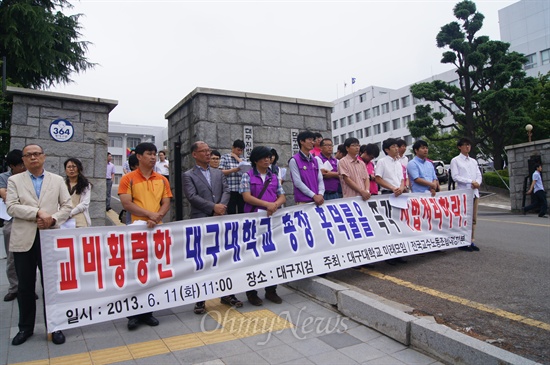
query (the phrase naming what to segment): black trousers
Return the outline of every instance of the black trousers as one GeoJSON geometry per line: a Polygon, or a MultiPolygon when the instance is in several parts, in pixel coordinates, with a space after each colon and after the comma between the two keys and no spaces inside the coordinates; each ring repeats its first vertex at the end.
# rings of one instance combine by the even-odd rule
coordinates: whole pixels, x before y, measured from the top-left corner
{"type": "MultiPolygon", "coordinates": [[[[265,287],[265,291],[268,292],[272,292],[276,291],[277,285],[275,285],[271,286],[265,287]]],[[[253,294],[257,294],[257,290],[250,290],[245,293],[248,295],[253,294]]]]}
{"type": "Polygon", "coordinates": [[[235,192],[231,191],[230,194],[230,198],[229,202],[227,206],[227,214],[234,214],[243,213],[244,211],[244,200],[239,192],[235,192]]]}
{"type": "MultiPolygon", "coordinates": [[[[36,229],[36,235],[32,246],[30,250],[26,252],[13,252],[15,267],[19,283],[18,286],[18,293],[17,298],[19,310],[19,321],[18,325],[20,331],[24,331],[33,332],[35,323],[36,313],[36,301],[35,297],[36,283],[36,269],[39,268],[40,272],[40,279],[43,288],[43,278],[42,263],[40,245],[40,238],[39,231],[36,229]]],[[[46,318],[45,307],[45,299],[43,290],[42,294],[43,302],[44,318],[46,318]]]]}

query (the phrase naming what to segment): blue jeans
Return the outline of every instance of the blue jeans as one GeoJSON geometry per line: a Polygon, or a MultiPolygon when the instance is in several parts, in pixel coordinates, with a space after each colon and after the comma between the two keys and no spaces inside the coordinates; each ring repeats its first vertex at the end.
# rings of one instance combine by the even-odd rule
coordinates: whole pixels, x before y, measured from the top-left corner
{"type": "Polygon", "coordinates": [[[333,192],[329,193],[325,192],[324,195],[324,200],[330,200],[339,199],[340,197],[338,193],[337,192],[333,192]]]}

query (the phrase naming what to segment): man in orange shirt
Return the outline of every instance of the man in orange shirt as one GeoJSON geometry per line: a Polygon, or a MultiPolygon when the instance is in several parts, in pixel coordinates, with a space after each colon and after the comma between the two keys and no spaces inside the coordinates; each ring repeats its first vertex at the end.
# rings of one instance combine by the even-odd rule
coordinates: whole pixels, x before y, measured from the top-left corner
{"type": "MultiPolygon", "coordinates": [[[[118,192],[123,208],[130,214],[132,223],[139,221],[145,221],[148,228],[152,228],[156,225],[162,223],[163,218],[169,210],[170,202],[172,195],[168,180],[160,174],[154,171],[156,161],[157,149],[155,145],[151,143],[140,143],[135,149],[136,154],[139,164],[137,169],[123,176],[120,181],[118,192]]],[[[133,330],[137,328],[140,322],[144,323],[150,326],[156,326],[160,323],[158,321],[151,312],[128,317],[128,322],[127,326],[129,330],[133,330]]]]}

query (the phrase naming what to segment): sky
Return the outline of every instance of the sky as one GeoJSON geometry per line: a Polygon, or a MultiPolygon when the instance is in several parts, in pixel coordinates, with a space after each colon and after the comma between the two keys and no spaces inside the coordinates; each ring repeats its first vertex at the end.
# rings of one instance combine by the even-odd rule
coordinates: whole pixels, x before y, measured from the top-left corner
{"type": "MultiPolygon", "coordinates": [[[[182,99],[197,87],[203,87],[266,94],[330,102],[352,92],[372,85],[397,89],[453,68],[440,63],[443,50],[436,47],[435,38],[441,27],[455,19],[452,10],[458,1],[437,0],[425,1],[416,0],[298,1],[173,1],[70,0],[74,8],[62,10],[66,15],[81,14],[81,40],[90,42],[87,54],[88,60],[98,65],[84,73],[72,75],[73,83],[52,87],[50,91],[117,100],[119,105],[111,112],[109,120],[126,124],[166,126],[165,114],[182,99]],[[351,77],[357,80],[351,85],[351,77]]],[[[476,0],[477,9],[486,17],[480,33],[495,40],[499,39],[498,11],[518,0],[476,0]]]]}

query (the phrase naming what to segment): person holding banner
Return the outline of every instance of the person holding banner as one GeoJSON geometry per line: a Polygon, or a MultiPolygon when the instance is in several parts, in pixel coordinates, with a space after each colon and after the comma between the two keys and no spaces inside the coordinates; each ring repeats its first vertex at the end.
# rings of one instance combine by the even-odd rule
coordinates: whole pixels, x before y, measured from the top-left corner
{"type": "Polygon", "coordinates": [[[415,156],[407,165],[407,172],[412,184],[412,193],[431,193],[432,198],[440,189],[439,182],[432,163],[427,160],[428,152],[428,143],[422,140],[417,140],[412,146],[415,156]]]}
{"type": "Polygon", "coordinates": [[[240,193],[239,192],[239,187],[242,175],[240,164],[245,160],[241,157],[245,148],[245,144],[243,140],[238,139],[233,142],[231,152],[223,155],[220,160],[219,170],[221,169],[227,180],[227,182],[231,196],[230,200],[227,204],[227,214],[236,214],[243,213],[244,206],[244,202],[240,193]]]}
{"type": "MultiPolygon", "coordinates": [[[[27,172],[14,175],[9,178],[8,182],[6,202],[8,214],[13,217],[12,229],[10,240],[10,249],[13,253],[18,280],[19,331],[12,341],[12,345],[16,346],[22,344],[33,335],[36,315],[36,301],[35,297],[36,275],[36,269],[39,268],[42,287],[44,287],[40,241],[40,230],[59,228],[68,218],[72,209],[71,199],[63,178],[44,169],[45,155],[42,147],[36,144],[29,144],[23,148],[23,160],[27,172]]],[[[65,335],[60,331],[54,331],[52,335],[52,343],[62,345],[65,341],[65,335]]]]}
{"type": "MultiPolygon", "coordinates": [[[[269,217],[286,202],[286,199],[283,188],[278,177],[270,168],[272,153],[270,149],[266,147],[260,146],[255,148],[251,151],[250,160],[253,168],[243,175],[239,189],[245,202],[244,213],[255,212],[259,210],[265,210],[269,217]]],[[[277,304],[283,303],[281,299],[276,292],[277,285],[265,287],[265,298],[277,304]]],[[[256,306],[262,305],[263,301],[258,297],[256,289],[245,292],[249,302],[256,306]]]]}
{"type": "Polygon", "coordinates": [[[360,156],[363,161],[366,165],[366,168],[369,175],[370,185],[370,189],[371,195],[378,195],[378,185],[375,179],[375,167],[374,160],[379,156],[380,150],[378,144],[369,143],[371,144],[363,145],[360,148],[360,156]]]}
{"type": "MultiPolygon", "coordinates": [[[[375,180],[381,187],[381,194],[394,194],[395,197],[402,195],[406,190],[403,167],[399,159],[399,154],[398,141],[393,138],[389,138],[383,141],[382,147],[386,155],[386,156],[378,161],[375,170],[375,180]]],[[[398,258],[386,260],[389,265],[394,265],[397,263],[406,263],[408,262],[404,259],[400,257],[398,258]]]]}
{"type": "Polygon", "coordinates": [[[4,219],[3,233],[5,250],[7,258],[6,265],[6,273],[9,285],[7,294],[5,295],[3,300],[7,302],[15,300],[17,298],[18,286],[18,281],[15,269],[13,254],[9,249],[9,244],[11,232],[12,218],[7,213],[5,204],[7,192],[7,184],[9,177],[25,171],[26,169],[22,157],[22,151],[18,149],[14,149],[7,154],[6,161],[10,169],[9,171],[0,174],[0,194],[3,214],[0,218],[4,219]]]}
{"type": "Polygon", "coordinates": [[[324,200],[328,200],[339,199],[341,190],[338,168],[338,160],[333,155],[333,144],[331,138],[325,138],[320,143],[321,153],[316,158],[322,174],[325,187],[324,200]]]}
{"type": "Polygon", "coordinates": [[[482,176],[477,161],[469,156],[471,148],[471,141],[466,138],[460,138],[457,143],[457,147],[460,152],[458,156],[454,157],[451,161],[452,178],[457,183],[457,189],[472,189],[474,194],[472,221],[472,226],[471,245],[467,246],[459,247],[460,250],[471,252],[480,250],[479,247],[474,244],[475,238],[474,234],[477,218],[479,195],[479,188],[482,181],[482,176]]]}
{"type": "Polygon", "coordinates": [[[317,161],[314,156],[310,153],[314,146],[315,134],[310,131],[301,131],[297,137],[297,141],[300,147],[300,151],[289,160],[289,167],[294,187],[294,199],[297,205],[313,202],[317,205],[324,204],[324,194],[325,188],[322,174],[317,161]]]}
{"type": "MultiPolygon", "coordinates": [[[[182,180],[183,192],[191,206],[190,218],[197,218],[226,215],[228,208],[228,204],[230,200],[231,196],[225,175],[220,169],[210,168],[211,150],[205,142],[201,141],[197,141],[191,145],[191,152],[192,156],[195,160],[196,166],[182,174],[182,180]]],[[[233,295],[228,295],[221,298],[221,303],[241,308],[244,304],[233,295]]],[[[206,310],[204,301],[195,303],[194,314],[204,314],[206,310]]]]}
{"type": "MultiPolygon", "coordinates": [[[[132,224],[140,221],[146,224],[148,228],[152,228],[162,223],[162,220],[170,208],[170,199],[172,195],[169,182],[165,177],[154,171],[156,161],[157,149],[155,145],[151,143],[145,142],[137,145],[135,149],[136,155],[139,162],[137,169],[121,177],[118,192],[122,206],[127,212],[131,214],[132,224]]],[[[137,328],[140,322],[152,326],[156,326],[159,324],[158,320],[154,317],[152,312],[145,313],[128,317],[127,329],[132,330],[137,328]]]]}
{"type": "Polygon", "coordinates": [[[345,139],[344,146],[346,147],[347,155],[339,161],[338,168],[344,198],[351,197],[360,196],[363,200],[367,200],[371,197],[369,175],[365,164],[361,158],[358,157],[360,149],[359,139],[352,137],[345,139]]]}

